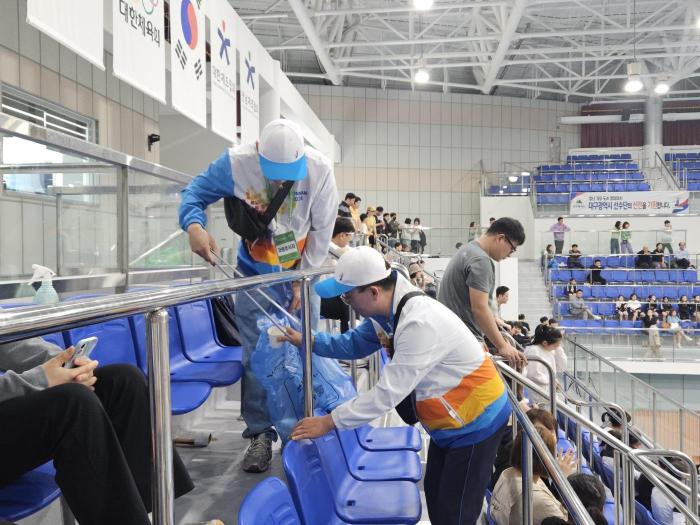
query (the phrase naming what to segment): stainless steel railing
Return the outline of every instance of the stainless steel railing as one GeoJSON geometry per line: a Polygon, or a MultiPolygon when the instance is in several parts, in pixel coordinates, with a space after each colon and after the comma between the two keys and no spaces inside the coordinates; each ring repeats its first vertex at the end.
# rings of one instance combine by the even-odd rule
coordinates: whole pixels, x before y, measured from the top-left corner
{"type": "Polygon", "coordinates": [[[167,307],[232,293],[243,292],[259,287],[302,280],[302,325],[304,360],[305,415],[309,416],[313,414],[311,374],[311,349],[310,282],[312,278],[332,272],[331,266],[316,270],[297,270],[231,280],[216,281],[187,286],[165,288],[154,291],[129,293],[77,302],[0,311],[0,343],[49,333],[56,330],[65,330],[117,318],[139,314],[146,314],[146,333],[149,384],[149,396],[152,426],[152,442],[154,453],[153,474],[153,522],[157,525],[172,525],[174,521],[173,513],[172,442],[170,423],[170,386],[168,320],[167,307]]]}

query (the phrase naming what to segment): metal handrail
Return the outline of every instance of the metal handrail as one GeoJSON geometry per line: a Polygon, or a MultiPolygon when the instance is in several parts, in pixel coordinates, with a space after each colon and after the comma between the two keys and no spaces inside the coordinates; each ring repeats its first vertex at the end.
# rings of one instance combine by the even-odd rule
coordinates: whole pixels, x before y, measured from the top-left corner
{"type": "MultiPolygon", "coordinates": [[[[595,353],[569,337],[565,337],[566,340],[577,348],[615,370],[615,373],[620,374],[626,379],[633,381],[641,385],[655,395],[662,398],[679,410],[683,410],[686,414],[691,415],[700,421],[700,415],[689,409],[677,401],[645,382],[616,365],[608,359],[595,353]]],[[[574,374],[578,373],[576,372],[577,359],[574,358],[574,374]]]]}
{"type": "MultiPolygon", "coordinates": [[[[559,404],[558,411],[579,424],[587,427],[591,435],[591,440],[593,435],[597,436],[599,440],[604,442],[627,459],[633,462],[639,471],[645,474],[652,484],[660,488],[666,494],[668,490],[664,483],[686,496],[690,496],[692,490],[686,485],[650,461],[644,462],[638,458],[631,458],[633,449],[619,440],[595,423],[587,419],[583,415],[567,406],[559,404]]],[[[537,385],[521,374],[511,368],[501,361],[496,361],[496,365],[501,373],[506,375],[512,380],[535,392],[546,399],[547,393],[537,385]]],[[[700,525],[700,519],[683,505],[679,508],[694,525],[700,525]]],[[[626,516],[625,524],[634,524],[634,513],[632,508],[631,516],[626,516]]],[[[633,481],[628,485],[634,487],[633,481]]],[[[695,498],[699,497],[696,491],[695,498]]],[[[614,496],[618,497],[616,490],[614,496]]]]}
{"type": "Polygon", "coordinates": [[[112,319],[146,313],[146,336],[152,445],[154,453],[153,472],[153,521],[158,525],[169,525],[173,523],[172,442],[170,424],[170,387],[168,320],[167,307],[237,292],[245,292],[249,289],[292,281],[301,280],[303,329],[305,415],[313,415],[312,397],[310,287],[311,278],[332,272],[332,266],[319,269],[291,271],[178,287],[171,287],[151,292],[136,292],[78,302],[0,311],[0,343],[48,333],[56,329],[65,330],[112,319]]]}
{"type": "Polygon", "coordinates": [[[548,472],[576,523],[592,525],[593,521],[587,511],[557,464],[555,459],[545,444],[535,427],[519,404],[516,395],[506,382],[506,390],[517,419],[523,430],[522,443],[522,449],[523,457],[521,475],[522,475],[523,523],[529,525],[533,523],[532,472],[532,446],[535,450],[548,472]]]}

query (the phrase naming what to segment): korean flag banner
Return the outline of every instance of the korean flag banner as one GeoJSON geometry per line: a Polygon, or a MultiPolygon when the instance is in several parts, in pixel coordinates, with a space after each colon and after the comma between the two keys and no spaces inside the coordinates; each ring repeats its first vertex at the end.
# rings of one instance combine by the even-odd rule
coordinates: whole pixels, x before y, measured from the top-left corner
{"type": "Polygon", "coordinates": [[[112,9],[113,33],[113,65],[114,75],[146,94],[162,103],[166,103],[164,17],[164,2],[160,0],[114,0],[112,9]]]}
{"type": "Polygon", "coordinates": [[[204,0],[171,0],[169,5],[170,19],[171,53],[171,101],[174,108],[201,126],[206,128],[206,77],[204,0]]]}
{"type": "Polygon", "coordinates": [[[237,68],[235,40],[238,28],[237,22],[238,18],[234,10],[226,0],[208,0],[208,14],[210,22],[211,68],[211,130],[232,143],[236,143],[237,125],[237,107],[236,74],[237,68]]]}

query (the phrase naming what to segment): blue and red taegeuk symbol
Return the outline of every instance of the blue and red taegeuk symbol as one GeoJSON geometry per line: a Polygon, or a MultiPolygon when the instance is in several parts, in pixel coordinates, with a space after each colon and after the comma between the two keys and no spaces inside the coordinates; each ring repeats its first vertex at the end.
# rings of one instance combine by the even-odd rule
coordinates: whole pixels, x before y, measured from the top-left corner
{"type": "Polygon", "coordinates": [[[180,13],[182,30],[185,40],[190,49],[194,49],[197,47],[198,39],[198,27],[196,14],[194,6],[192,4],[191,0],[182,0],[180,13]]]}

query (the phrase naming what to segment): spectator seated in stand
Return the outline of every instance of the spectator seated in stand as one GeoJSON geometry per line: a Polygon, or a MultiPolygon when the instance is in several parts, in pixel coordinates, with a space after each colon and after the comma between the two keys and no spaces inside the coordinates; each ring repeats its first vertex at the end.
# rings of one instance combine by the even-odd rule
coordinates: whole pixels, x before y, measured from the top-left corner
{"type": "Polygon", "coordinates": [[[641,304],[636,293],[632,293],[629,300],[626,304],[627,311],[629,320],[636,321],[638,317],[642,314],[641,304]]]}
{"type": "Polygon", "coordinates": [[[569,304],[569,310],[572,315],[577,318],[585,320],[589,319],[589,317],[595,320],[600,320],[601,318],[593,313],[591,309],[587,306],[583,298],[583,291],[579,289],[576,294],[571,300],[569,304]]]}
{"type": "Polygon", "coordinates": [[[527,335],[529,335],[530,330],[530,326],[528,322],[527,323],[525,314],[519,314],[518,316],[518,320],[520,323],[523,329],[523,333],[527,335]]]}
{"type": "Polygon", "coordinates": [[[607,284],[607,280],[601,276],[603,270],[602,263],[600,259],[596,259],[592,268],[589,274],[589,279],[591,284],[605,285],[607,284]]]}
{"type": "Polygon", "coordinates": [[[627,320],[629,316],[627,308],[627,303],[623,295],[621,293],[617,299],[615,303],[615,309],[620,321],[627,320]]]}
{"type": "Polygon", "coordinates": [[[577,285],[577,282],[575,278],[571,278],[573,279],[570,279],[568,284],[566,287],[566,294],[570,300],[575,296],[579,289],[577,285]]]}
{"type": "Polygon", "coordinates": [[[637,253],[637,257],[635,259],[635,268],[642,269],[647,269],[652,268],[653,260],[652,255],[649,250],[648,246],[644,245],[642,250],[637,253]]]}
{"type": "Polygon", "coordinates": [[[686,248],[686,242],[679,242],[678,246],[678,250],[675,255],[673,259],[675,267],[682,269],[687,269],[691,267],[689,258],[689,254],[686,248]]]}
{"type": "MultiPolygon", "coordinates": [[[[604,508],[607,498],[605,486],[597,476],[584,473],[577,473],[571,475],[567,478],[572,488],[583,504],[595,524],[596,525],[609,525],[604,513],[604,508]]],[[[573,520],[570,515],[568,521],[553,517],[546,518],[542,521],[542,525],[575,525],[573,520]]]]}
{"type": "Polygon", "coordinates": [[[652,253],[652,267],[656,269],[667,268],[664,258],[664,247],[662,243],[656,243],[655,249],[652,253]]]}
{"type": "Polygon", "coordinates": [[[577,244],[572,244],[571,249],[570,247],[567,263],[567,267],[571,269],[572,268],[578,268],[583,269],[584,267],[580,259],[582,254],[579,249],[577,244]]]}

